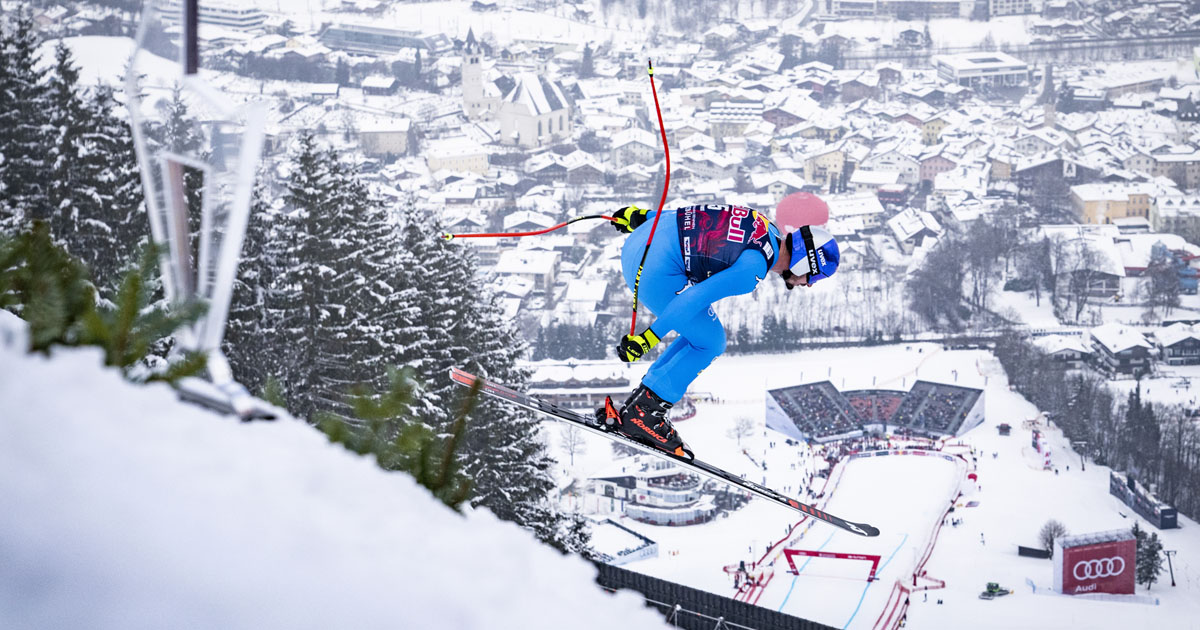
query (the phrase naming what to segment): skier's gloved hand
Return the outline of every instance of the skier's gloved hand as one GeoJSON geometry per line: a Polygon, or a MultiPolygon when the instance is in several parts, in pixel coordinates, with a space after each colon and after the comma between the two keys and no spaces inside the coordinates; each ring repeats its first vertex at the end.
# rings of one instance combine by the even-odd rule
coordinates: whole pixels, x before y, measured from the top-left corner
{"type": "Polygon", "coordinates": [[[614,213],[613,227],[619,232],[627,234],[632,232],[647,220],[648,209],[641,209],[634,205],[630,205],[622,208],[614,213]]]}
{"type": "Polygon", "coordinates": [[[617,348],[618,356],[623,362],[633,362],[638,360],[643,356],[652,348],[659,343],[660,339],[650,328],[648,328],[640,334],[634,335],[625,335],[619,343],[617,348]]]}

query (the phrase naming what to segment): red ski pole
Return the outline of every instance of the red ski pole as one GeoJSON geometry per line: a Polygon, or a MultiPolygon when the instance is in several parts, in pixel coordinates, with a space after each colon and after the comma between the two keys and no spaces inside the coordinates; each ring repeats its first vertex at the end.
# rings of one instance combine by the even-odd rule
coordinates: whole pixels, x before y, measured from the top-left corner
{"type": "Polygon", "coordinates": [[[605,215],[587,215],[574,218],[545,229],[523,232],[491,233],[463,233],[455,234],[447,232],[440,236],[447,241],[457,238],[477,238],[490,237],[494,238],[511,237],[520,237],[538,235],[553,231],[579,221],[593,219],[601,219],[613,221],[613,217],[605,215]]]}
{"type": "Polygon", "coordinates": [[[648,69],[656,111],[663,143],[665,158],[665,179],[657,213],[654,221],[635,277],[635,281],[631,322],[630,335],[636,334],[636,323],[638,303],[638,292],[640,284],[640,278],[648,252],[656,230],[658,222],[662,215],[668,191],[670,178],[670,166],[669,149],[653,76],[654,74],[652,60],[648,60],[648,69]]]}

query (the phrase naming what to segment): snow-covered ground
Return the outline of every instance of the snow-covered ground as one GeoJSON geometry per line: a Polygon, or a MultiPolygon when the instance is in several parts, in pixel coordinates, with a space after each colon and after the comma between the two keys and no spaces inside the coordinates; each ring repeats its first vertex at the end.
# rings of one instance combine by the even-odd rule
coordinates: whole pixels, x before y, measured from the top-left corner
{"type": "Polygon", "coordinates": [[[863,19],[825,22],[826,34],[836,34],[874,44],[892,44],[900,33],[909,29],[924,32],[927,25],[935,48],[979,46],[990,36],[994,45],[1008,44],[1012,45],[1027,44],[1030,40],[1029,24],[1041,18],[1030,15],[995,17],[986,21],[952,18],[906,21],[890,19],[863,19]]]}
{"type": "MultiPolygon", "coordinates": [[[[1032,592],[1026,579],[1043,588],[1052,586],[1052,562],[1017,556],[1017,545],[1036,547],[1038,530],[1051,518],[1064,522],[1073,534],[1131,527],[1136,515],[1108,492],[1108,468],[1089,464],[1080,471],[1080,460],[1056,429],[1049,432],[1055,472],[1042,470],[1029,452],[1031,434],[1021,423],[1037,416],[1037,409],[1010,390],[999,364],[987,351],[950,351],[937,344],[911,344],[771,355],[723,357],[699,376],[691,391],[714,394],[722,403],[699,403],[697,416],[677,426],[700,458],[804,499],[804,481],[821,452],[785,445],[783,436],[764,429],[764,392],[771,388],[828,379],[841,390],[873,388],[909,389],[916,378],[985,389],[985,423],[948,444],[946,452],[964,455],[959,465],[937,457],[896,456],[853,460],[834,470],[827,493],[817,504],[840,516],[877,525],[882,535],[870,540],[842,533],[820,523],[788,529],[797,522],[787,511],[755,500],[728,517],[689,527],[655,527],[612,515],[622,524],[660,543],[659,557],[627,564],[628,569],[734,597],[733,579],[724,567],[776,560],[772,579],[756,598],[757,604],[841,628],[870,628],[879,617],[896,579],[908,578],[957,490],[963,491],[950,518],[962,519],[962,525],[941,527],[925,567],[931,580],[945,580],[945,588],[912,595],[908,628],[1110,628],[1143,627],[1200,628],[1200,527],[1181,516],[1182,529],[1159,531],[1142,521],[1142,527],[1160,533],[1166,549],[1178,549],[1173,565],[1177,586],[1171,587],[1167,571],[1149,592],[1160,604],[1094,601],[1032,592]],[[789,574],[782,553],[784,547],[881,555],[879,580],[867,585],[865,561],[811,560],[796,577],[789,574]],[[739,443],[729,432],[738,417],[752,418],[760,430],[739,443]],[[1015,590],[1013,595],[988,602],[977,597],[990,580],[1015,590]],[[1005,422],[1015,427],[1012,436],[1000,437],[994,427],[1005,422]],[[978,475],[978,485],[965,478],[969,469],[978,475]]],[[[586,452],[576,455],[572,475],[579,478],[612,473],[613,459],[607,440],[588,435],[586,452]]],[[[557,425],[546,425],[550,445],[561,448],[557,425]]],[[[629,375],[638,377],[646,366],[632,366],[629,375]]],[[[814,479],[814,490],[824,489],[824,479],[814,479]]]]}
{"type": "MultiPolygon", "coordinates": [[[[991,305],[998,313],[1007,315],[1034,328],[1058,328],[1061,324],[1055,316],[1049,292],[1043,292],[1039,304],[1031,291],[1021,292],[1005,291],[997,289],[993,294],[991,305]]],[[[1089,301],[1080,315],[1080,321],[1088,327],[1102,323],[1116,322],[1134,326],[1146,326],[1146,308],[1136,297],[1122,301],[1089,301]]],[[[1180,295],[1180,307],[1173,308],[1169,314],[1160,312],[1151,321],[1156,323],[1163,320],[1184,320],[1200,318],[1200,295],[1180,295]]],[[[1126,278],[1124,295],[1135,295],[1142,283],[1126,278]]]]}
{"type": "Polygon", "coordinates": [[[875,523],[888,523],[878,538],[863,539],[847,532],[815,525],[782,547],[816,551],[880,555],[880,563],[875,582],[865,582],[869,564],[864,561],[816,558],[810,560],[796,559],[798,575],[785,575],[786,561],[775,554],[774,577],[757,603],[763,606],[819,621],[835,627],[870,628],[883,608],[896,580],[905,581],[911,576],[926,546],[932,527],[955,496],[963,476],[958,463],[937,457],[897,456],[859,459],[848,462],[824,508],[835,514],[846,514],[875,523]]]}
{"type": "MultiPolygon", "coordinates": [[[[71,52],[75,63],[80,71],[79,80],[82,85],[91,86],[99,83],[122,88],[128,62],[135,48],[133,39],[124,37],[90,36],[79,36],[62,40],[71,52]]],[[[139,71],[157,79],[148,81],[155,85],[170,85],[180,74],[178,61],[142,53],[139,71]]],[[[61,40],[52,40],[43,43],[39,50],[43,66],[50,66],[54,59],[53,49],[61,40]]]]}
{"type": "MultiPolygon", "coordinates": [[[[498,1],[496,11],[473,11],[471,0],[453,0],[395,3],[380,16],[368,16],[349,14],[338,10],[343,4],[334,0],[250,0],[249,4],[268,12],[286,16],[302,27],[315,29],[326,23],[364,21],[384,27],[444,34],[461,40],[472,28],[478,37],[490,36],[504,45],[522,40],[569,42],[578,44],[604,42],[620,48],[638,50],[647,43],[647,34],[656,31],[672,31],[664,16],[656,13],[659,8],[652,3],[645,18],[638,17],[637,4],[632,0],[627,2],[557,3],[535,11],[518,2],[498,1]],[[581,12],[580,8],[591,8],[591,15],[581,12]]],[[[762,0],[731,0],[722,6],[727,14],[747,19],[765,19],[768,14],[762,0]]],[[[799,15],[807,12],[806,2],[794,2],[785,11],[799,15]]]]}
{"type": "Polygon", "coordinates": [[[102,368],[99,350],[59,350],[49,359],[6,350],[0,325],[0,628],[19,630],[77,628],[105,629],[166,628],[571,628],[663,627],[661,619],[634,594],[606,595],[594,582],[594,567],[536,543],[530,534],[481,510],[462,517],[444,506],[405,474],[382,472],[373,461],[331,444],[315,429],[292,419],[246,425],[179,403],[166,385],[140,387],[125,383],[115,370],[102,368]]]}
{"type": "Polygon", "coordinates": [[[469,29],[473,29],[478,37],[490,36],[505,44],[521,40],[591,42],[612,42],[616,45],[634,45],[645,38],[645,21],[629,17],[629,13],[616,13],[607,20],[598,17],[588,20],[575,13],[574,7],[565,3],[542,12],[502,5],[495,11],[472,11],[470,0],[395,3],[378,16],[339,11],[342,3],[331,0],[250,0],[249,4],[270,13],[285,16],[303,28],[316,31],[325,23],[368,23],[382,27],[430,33],[441,33],[457,39],[464,39],[469,29]]]}

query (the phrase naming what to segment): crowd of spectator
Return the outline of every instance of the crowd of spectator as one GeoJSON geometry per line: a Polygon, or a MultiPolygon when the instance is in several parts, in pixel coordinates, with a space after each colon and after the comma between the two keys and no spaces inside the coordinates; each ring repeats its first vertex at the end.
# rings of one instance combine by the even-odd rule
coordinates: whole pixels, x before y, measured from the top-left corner
{"type": "Polygon", "coordinates": [[[827,381],[821,383],[799,386],[770,392],[803,434],[820,437],[832,436],[852,432],[861,428],[857,418],[843,396],[827,381]]]}
{"type": "Polygon", "coordinates": [[[903,426],[912,426],[928,392],[923,389],[924,382],[917,382],[901,403],[892,417],[892,423],[903,426]]]}
{"type": "Polygon", "coordinates": [[[771,394],[787,415],[802,433],[817,439],[828,438],[854,432],[869,424],[883,424],[929,435],[954,435],[959,429],[981,394],[980,390],[918,381],[908,393],[879,390],[863,390],[841,394],[829,381],[772,391],[771,394]]]}
{"type": "Polygon", "coordinates": [[[942,385],[918,381],[908,394],[893,418],[895,424],[904,425],[916,430],[939,434],[953,434],[957,432],[981,393],[977,390],[947,385],[942,385]]]}
{"type": "Polygon", "coordinates": [[[868,423],[877,423],[890,422],[893,415],[899,407],[905,396],[903,392],[861,390],[846,393],[845,397],[850,405],[857,413],[861,422],[868,423]]]}
{"type": "Polygon", "coordinates": [[[978,392],[950,386],[935,385],[929,393],[925,405],[919,418],[926,430],[941,433],[955,433],[962,424],[978,396],[978,392]]]}

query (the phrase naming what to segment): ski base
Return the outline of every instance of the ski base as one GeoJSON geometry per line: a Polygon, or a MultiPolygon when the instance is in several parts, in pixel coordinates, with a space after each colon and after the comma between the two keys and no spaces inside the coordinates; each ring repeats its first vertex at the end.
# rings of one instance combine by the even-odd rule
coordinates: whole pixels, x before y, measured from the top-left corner
{"type": "Polygon", "coordinates": [[[641,451],[670,461],[711,479],[743,489],[759,497],[861,536],[872,537],[880,535],[878,528],[868,524],[849,521],[784,495],[770,488],[744,479],[720,468],[697,459],[682,458],[637,441],[622,434],[605,429],[594,417],[573,411],[470,374],[458,368],[452,368],[450,374],[451,380],[465,387],[473,387],[478,383],[481,392],[520,407],[540,413],[559,421],[568,423],[641,451]]]}

